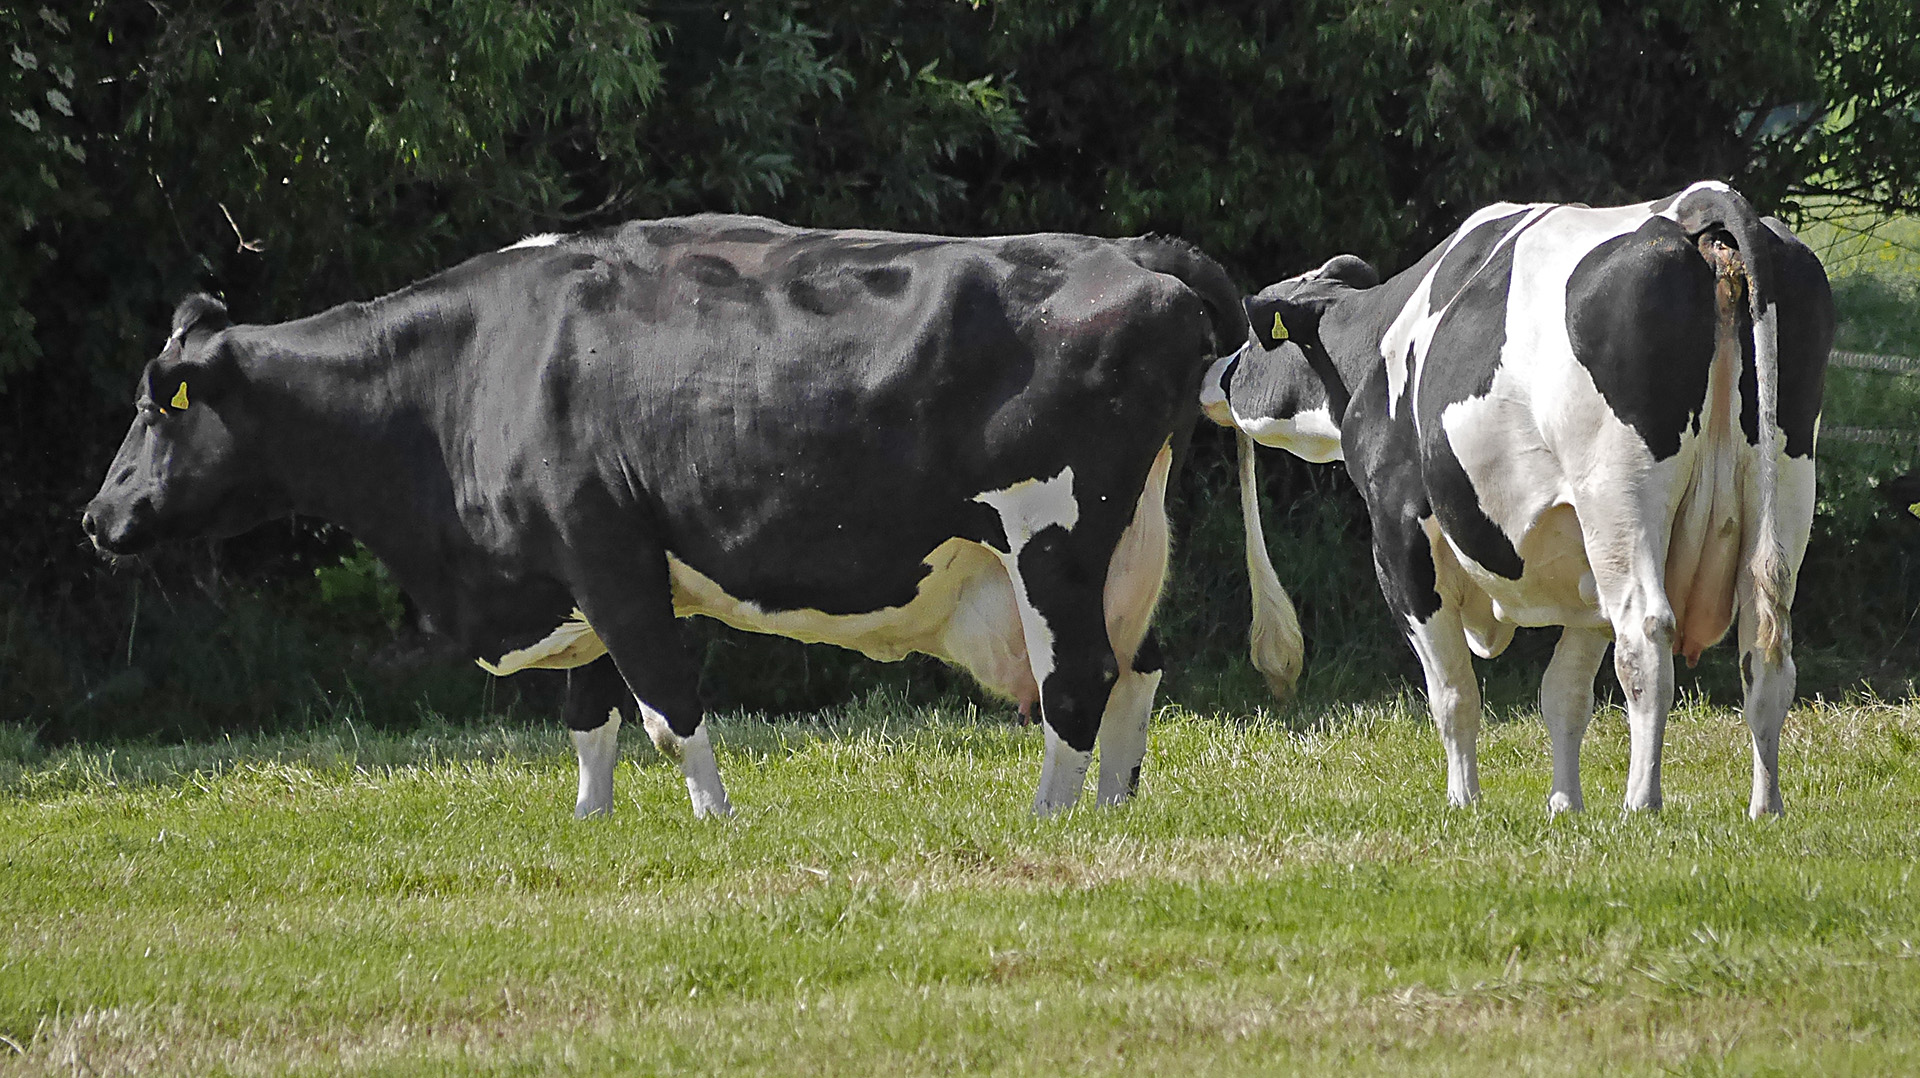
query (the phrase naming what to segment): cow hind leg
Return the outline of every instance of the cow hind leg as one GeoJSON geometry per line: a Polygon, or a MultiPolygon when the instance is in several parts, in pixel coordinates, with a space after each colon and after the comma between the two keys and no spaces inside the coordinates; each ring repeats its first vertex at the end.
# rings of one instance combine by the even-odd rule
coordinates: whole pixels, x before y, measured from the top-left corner
{"type": "Polygon", "coordinates": [[[1630,762],[1624,806],[1627,811],[1656,810],[1662,806],[1661,766],[1664,731],[1674,692],[1673,644],[1675,631],[1674,618],[1663,596],[1656,591],[1647,603],[1630,605],[1625,615],[1615,620],[1615,670],[1627,704],[1630,740],[1630,762]]]}
{"type": "Polygon", "coordinates": [[[577,601],[605,645],[636,700],[646,730],[662,754],[680,764],[696,818],[730,816],[732,811],[712,750],[697,693],[697,669],[674,614],[665,552],[658,545],[630,536],[625,544],[604,543],[573,551],[575,561],[570,577],[577,601]]]}
{"type": "Polygon", "coordinates": [[[1548,805],[1550,814],[1584,809],[1580,770],[1581,745],[1593,711],[1593,684],[1609,640],[1603,631],[1565,627],[1541,683],[1540,706],[1552,748],[1553,776],[1548,805]]]}
{"type": "Polygon", "coordinates": [[[563,715],[574,742],[579,770],[575,818],[585,818],[611,812],[613,798],[613,778],[618,756],[618,732],[622,724],[621,705],[631,706],[631,696],[612,661],[602,659],[568,671],[563,715]]]}
{"type": "Polygon", "coordinates": [[[1778,778],[1778,756],[1780,736],[1794,694],[1797,672],[1791,653],[1791,634],[1784,617],[1780,621],[1782,644],[1777,650],[1777,661],[1768,661],[1765,650],[1756,645],[1757,619],[1744,603],[1739,616],[1740,665],[1745,692],[1743,710],[1752,738],[1754,770],[1749,812],[1751,819],[1784,813],[1778,778]]]}
{"type": "Polygon", "coordinates": [[[1120,804],[1137,793],[1140,772],[1146,749],[1154,698],[1162,676],[1157,643],[1150,636],[1137,651],[1133,661],[1123,668],[1111,692],[1099,726],[1098,741],[1100,765],[1097,802],[1104,805],[1120,804]]]}
{"type": "Polygon", "coordinates": [[[1114,552],[1108,568],[1103,597],[1107,636],[1119,673],[1100,718],[1098,740],[1100,764],[1097,798],[1099,804],[1119,804],[1137,792],[1155,694],[1161,679],[1161,658],[1148,626],[1164,582],[1168,560],[1169,530],[1164,501],[1172,457],[1171,446],[1162,448],[1152,465],[1133,517],[1114,552]]]}

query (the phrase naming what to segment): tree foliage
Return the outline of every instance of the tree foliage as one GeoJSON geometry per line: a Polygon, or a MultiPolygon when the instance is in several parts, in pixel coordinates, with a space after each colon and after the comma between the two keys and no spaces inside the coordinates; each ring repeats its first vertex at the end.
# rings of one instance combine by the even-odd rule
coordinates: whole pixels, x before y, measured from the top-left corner
{"type": "MultiPolygon", "coordinates": [[[[755,211],[806,224],[958,232],[1169,232],[1197,241],[1253,287],[1345,249],[1394,268],[1491,198],[1612,201],[1651,196],[1702,176],[1729,178],[1769,207],[1809,192],[1910,209],[1920,197],[1920,62],[1905,5],[1884,0],[1539,0],[1526,4],[1400,0],[774,0],[526,3],[521,0],[178,0],[138,5],[96,0],[28,4],[0,10],[0,402],[0,551],[14,568],[0,592],[46,602],[113,587],[80,544],[72,523],[123,429],[131,374],[158,345],[171,303],[191,288],[220,292],[243,321],[280,320],[378,293],[529,233],[701,210],[755,211]]],[[[268,544],[274,566],[338,544],[297,529],[268,544]]]]}

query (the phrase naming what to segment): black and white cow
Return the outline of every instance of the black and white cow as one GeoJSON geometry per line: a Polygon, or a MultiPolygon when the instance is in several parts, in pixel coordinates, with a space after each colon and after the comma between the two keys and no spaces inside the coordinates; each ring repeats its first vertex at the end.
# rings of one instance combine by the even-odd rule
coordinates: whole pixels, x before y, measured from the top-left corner
{"type": "Polygon", "coordinates": [[[1542,683],[1541,705],[1553,746],[1552,811],[1582,808],[1577,752],[1592,712],[1592,683],[1610,638],[1632,728],[1627,808],[1659,807],[1661,738],[1673,693],[1673,652],[1693,661],[1736,620],[1755,766],[1750,813],[1779,813],[1778,737],[1795,686],[1788,615],[1813,513],[1815,432],[1833,326],[1831,295],[1819,260],[1777,220],[1759,218],[1737,191],[1709,181],[1650,203],[1619,207],[1495,204],[1475,213],[1446,241],[1385,284],[1364,261],[1345,255],[1247,299],[1255,342],[1208,373],[1202,405],[1216,421],[1314,460],[1342,457],[1368,503],[1378,579],[1424,668],[1431,710],[1447,751],[1449,800],[1458,805],[1478,797],[1476,742],[1481,707],[1470,655],[1499,655],[1518,625],[1566,627],[1542,683]]]}
{"type": "Polygon", "coordinates": [[[729,813],[676,618],[704,613],[744,629],[842,645],[884,660],[922,651],[966,668],[988,689],[1043,711],[1046,751],[1034,808],[1047,812],[1076,802],[1098,737],[1101,802],[1120,802],[1134,791],[1160,665],[1148,628],[1167,564],[1166,488],[1205,366],[1246,336],[1239,294],[1216,264],[1180,241],[1045,235],[974,239],[793,228],[760,218],[697,216],[531,240],[475,259],[388,296],[279,325],[232,325],[217,301],[189,297],[137,388],[138,415],[83,523],[105,552],[132,552],[159,538],[236,532],[292,510],[340,523],[383,560],[425,613],[493,672],[577,667],[565,712],[580,759],[579,816],[609,810],[620,714],[637,709],[653,741],[682,766],[696,815],[729,813]]]}

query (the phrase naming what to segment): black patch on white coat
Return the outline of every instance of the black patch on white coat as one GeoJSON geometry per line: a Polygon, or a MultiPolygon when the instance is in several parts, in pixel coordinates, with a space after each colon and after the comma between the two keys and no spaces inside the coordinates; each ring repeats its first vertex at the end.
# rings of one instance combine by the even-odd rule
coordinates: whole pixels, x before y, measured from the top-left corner
{"type": "MultiPolygon", "coordinates": [[[[1476,227],[1447,250],[1435,271],[1429,293],[1429,310],[1436,310],[1452,302],[1469,280],[1484,267],[1490,270],[1497,269],[1488,265],[1489,254],[1518,228],[1529,212],[1520,208],[1513,213],[1484,222],[1476,227]]],[[[1507,264],[1510,271],[1512,243],[1507,243],[1507,264]]]]}
{"type": "MultiPolygon", "coordinates": [[[[1418,372],[1418,390],[1412,402],[1425,487],[1435,515],[1460,551],[1492,573],[1518,580],[1525,567],[1511,540],[1487,514],[1468,475],[1455,454],[1441,418],[1450,405],[1487,396],[1499,366],[1504,346],[1515,246],[1505,242],[1489,258],[1484,237],[1471,244],[1479,250],[1471,276],[1461,276],[1457,291],[1435,327],[1432,345],[1418,372]]],[[[1471,239],[1488,230],[1503,236],[1508,229],[1476,229],[1471,239]]],[[[1440,271],[1446,273],[1451,256],[1441,264],[1440,271]]]]}
{"type": "Polygon", "coordinates": [[[1714,273],[1679,226],[1666,218],[1651,217],[1634,232],[1603,241],[1580,259],[1568,280],[1566,294],[1567,330],[1576,359],[1586,368],[1612,412],[1638,433],[1657,461],[1679,452],[1682,434],[1697,426],[1706,391],[1715,343],[1714,273]]]}
{"type": "MultiPolygon", "coordinates": [[[[1816,255],[1775,218],[1762,218],[1775,244],[1772,257],[1773,299],[1777,305],[1779,365],[1778,421],[1785,434],[1784,452],[1791,457],[1808,458],[1814,452],[1815,427],[1822,406],[1825,368],[1835,332],[1835,316],[1829,281],[1816,255]]],[[[1757,415],[1743,408],[1742,423],[1751,444],[1757,444],[1757,415]]],[[[1742,399],[1757,400],[1748,383],[1753,377],[1750,353],[1743,368],[1742,399]]]]}

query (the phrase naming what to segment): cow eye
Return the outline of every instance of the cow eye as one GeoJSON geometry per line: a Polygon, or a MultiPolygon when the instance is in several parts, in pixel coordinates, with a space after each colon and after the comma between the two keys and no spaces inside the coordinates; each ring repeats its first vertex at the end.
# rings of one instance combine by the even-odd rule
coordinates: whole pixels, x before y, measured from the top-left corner
{"type": "Polygon", "coordinates": [[[152,426],[160,417],[162,413],[158,406],[149,401],[141,401],[136,406],[138,420],[148,426],[152,426]]]}

